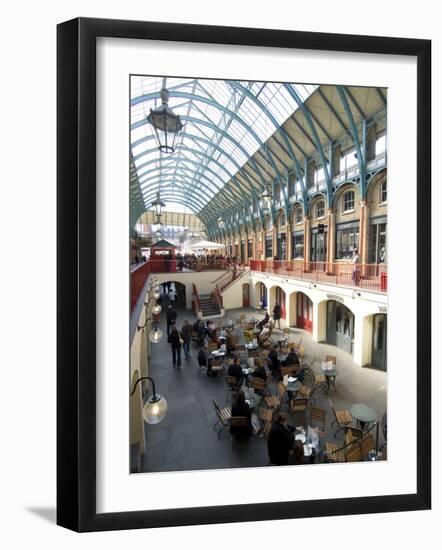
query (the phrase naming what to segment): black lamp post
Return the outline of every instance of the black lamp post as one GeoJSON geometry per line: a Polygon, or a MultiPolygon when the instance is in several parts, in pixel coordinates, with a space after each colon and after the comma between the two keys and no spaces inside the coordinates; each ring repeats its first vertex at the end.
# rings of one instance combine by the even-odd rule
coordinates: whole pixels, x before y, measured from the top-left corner
{"type": "Polygon", "coordinates": [[[176,115],[168,105],[169,94],[167,90],[163,88],[160,93],[162,104],[161,106],[155,109],[151,109],[150,113],[147,117],[147,121],[152,125],[155,131],[155,137],[159,150],[164,153],[173,153],[175,149],[176,138],[178,134],[183,128],[183,124],[180,119],[179,115],[176,115]]]}
{"type": "Polygon", "coordinates": [[[151,203],[151,205],[154,209],[155,213],[157,217],[157,223],[161,223],[159,220],[162,214],[165,203],[163,203],[160,197],[160,191],[157,191],[157,195],[155,200],[151,203]]]}
{"type": "Polygon", "coordinates": [[[271,210],[271,208],[273,197],[268,184],[266,184],[263,192],[260,197],[261,198],[262,208],[265,213],[269,213],[271,210]]]}

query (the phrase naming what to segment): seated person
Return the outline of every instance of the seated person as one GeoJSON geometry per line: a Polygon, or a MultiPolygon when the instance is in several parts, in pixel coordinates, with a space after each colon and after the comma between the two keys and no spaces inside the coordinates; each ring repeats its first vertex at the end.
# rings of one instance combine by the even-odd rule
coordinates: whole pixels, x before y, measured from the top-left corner
{"type": "Polygon", "coordinates": [[[264,363],[261,359],[257,358],[256,360],[255,358],[255,370],[253,374],[253,377],[262,378],[260,379],[267,380],[267,373],[265,368],[264,363]]]}
{"type": "Polygon", "coordinates": [[[296,371],[296,376],[299,380],[299,381],[303,382],[305,377],[305,372],[302,366],[303,365],[300,365],[297,372],[296,371]]]}
{"type": "Polygon", "coordinates": [[[277,352],[276,351],[276,346],[272,346],[269,353],[267,357],[269,368],[272,372],[273,373],[277,372],[280,376],[280,369],[281,367],[277,352]]]}
{"type": "Polygon", "coordinates": [[[261,331],[264,327],[267,323],[268,324],[270,318],[268,313],[267,311],[264,317],[261,321],[257,323],[256,327],[261,331]]]}
{"type": "Polygon", "coordinates": [[[264,326],[264,327],[261,331],[257,336],[257,340],[258,344],[262,346],[266,344],[270,338],[271,336],[272,329],[273,327],[269,324],[268,324],[264,326]]]}
{"type": "Polygon", "coordinates": [[[293,462],[295,465],[298,464],[303,464],[305,463],[304,454],[304,448],[303,443],[299,440],[295,440],[294,444],[293,453],[293,462]]]}
{"type": "Polygon", "coordinates": [[[231,417],[246,417],[248,420],[248,425],[243,427],[230,427],[230,434],[238,436],[249,436],[253,433],[253,429],[251,419],[252,414],[249,406],[245,400],[245,396],[243,391],[239,391],[234,404],[232,405],[231,412],[231,417]]]}
{"type": "Polygon", "coordinates": [[[199,351],[197,356],[198,364],[199,366],[206,367],[207,369],[207,374],[208,376],[212,375],[211,370],[212,365],[211,362],[211,357],[208,351],[208,347],[206,343],[199,351]]]}
{"type": "Polygon", "coordinates": [[[226,338],[226,348],[228,353],[230,353],[235,350],[235,348],[237,344],[237,340],[235,335],[231,329],[229,329],[226,338]]]}
{"type": "Polygon", "coordinates": [[[240,367],[240,362],[239,358],[235,358],[232,364],[229,366],[228,371],[228,375],[236,378],[239,387],[242,383],[243,377],[244,377],[241,366],[240,367]]]}
{"type": "Polygon", "coordinates": [[[203,322],[200,320],[198,321],[197,330],[196,328],[197,333],[198,345],[202,348],[205,344],[206,336],[207,332],[203,322]]]}
{"type": "Polygon", "coordinates": [[[206,328],[207,334],[209,338],[212,338],[214,333],[216,333],[216,326],[214,322],[209,320],[208,320],[206,324],[206,328]]]}
{"type": "Polygon", "coordinates": [[[283,363],[284,366],[293,366],[298,365],[300,364],[299,357],[295,350],[292,347],[289,352],[284,362],[283,363]]]}
{"type": "Polygon", "coordinates": [[[270,463],[274,465],[288,465],[289,461],[289,456],[292,452],[294,444],[294,438],[293,434],[287,425],[287,415],[284,413],[278,413],[269,433],[267,444],[270,463]]]}

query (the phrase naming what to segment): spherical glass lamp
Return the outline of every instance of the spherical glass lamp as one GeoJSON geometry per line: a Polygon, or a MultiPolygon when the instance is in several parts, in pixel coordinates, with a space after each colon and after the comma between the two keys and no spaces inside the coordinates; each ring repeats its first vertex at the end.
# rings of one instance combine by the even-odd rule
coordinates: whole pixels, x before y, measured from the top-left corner
{"type": "Polygon", "coordinates": [[[153,315],[158,315],[160,314],[162,309],[160,305],[158,304],[154,306],[151,311],[153,315]]]}
{"type": "Polygon", "coordinates": [[[158,343],[161,341],[163,334],[163,333],[160,328],[155,328],[150,332],[149,339],[152,343],[158,343]]]}
{"type": "Polygon", "coordinates": [[[151,396],[148,400],[143,407],[143,417],[145,421],[149,424],[156,424],[162,421],[165,417],[168,409],[168,405],[166,399],[159,394],[154,395],[156,396],[151,396]]]}

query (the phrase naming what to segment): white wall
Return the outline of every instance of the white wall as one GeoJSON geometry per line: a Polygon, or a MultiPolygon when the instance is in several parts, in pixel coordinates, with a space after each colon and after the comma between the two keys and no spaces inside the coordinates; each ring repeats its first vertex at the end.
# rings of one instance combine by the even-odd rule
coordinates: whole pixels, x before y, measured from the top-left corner
{"type": "MultiPolygon", "coordinates": [[[[24,1],[4,4],[2,14],[4,22],[1,36],[3,85],[0,89],[2,124],[2,174],[1,227],[3,262],[1,291],[2,301],[2,337],[1,356],[3,393],[0,401],[4,450],[0,457],[2,531],[0,537],[6,547],[12,550],[35,546],[50,549],[94,549],[99,545],[111,550],[134,546],[172,548],[190,539],[193,548],[225,549],[233,544],[274,548],[278,540],[291,541],[299,539],[299,533],[332,533],[357,542],[359,550],[382,548],[421,548],[440,539],[442,470],[434,467],[433,511],[251,523],[77,535],[54,526],[55,488],[55,217],[55,23],[79,16],[83,16],[277,28],[315,31],[433,38],[433,118],[436,128],[442,114],[442,40],[438,2],[406,0],[400,4],[375,0],[363,5],[366,17],[348,0],[338,4],[322,0],[314,3],[276,1],[251,3],[226,0],[220,4],[191,0],[168,0],[167,5],[137,0],[124,3],[111,0],[48,2],[24,1]],[[25,227],[28,235],[38,237],[38,246],[26,246],[26,256],[17,252],[17,238],[11,230],[25,227]],[[17,371],[27,375],[17,398],[17,371]],[[28,316],[30,288],[39,290],[32,292],[32,315],[28,316]],[[24,167],[33,175],[18,177],[24,167]],[[24,323],[30,323],[31,329],[24,329],[24,323]],[[32,270],[22,264],[27,260],[32,270]]],[[[441,286],[440,229],[436,215],[442,200],[442,186],[433,185],[434,220],[433,257],[433,311],[439,312],[442,306],[441,286]]],[[[434,460],[442,455],[440,432],[442,401],[433,397],[433,446],[434,460]]],[[[440,357],[438,346],[442,332],[441,315],[433,316],[434,357],[440,357]]],[[[434,164],[442,148],[441,133],[433,133],[434,164]]],[[[442,385],[441,368],[434,368],[433,388],[436,393],[442,385]]],[[[434,170],[433,181],[438,181],[434,170]]]]}
{"type": "Polygon", "coordinates": [[[160,283],[168,281],[178,282],[186,286],[186,307],[191,310],[192,304],[193,283],[196,285],[199,295],[205,294],[209,294],[215,289],[215,282],[225,271],[218,271],[187,272],[179,273],[181,272],[173,273],[159,273],[155,275],[160,283]]]}
{"type": "Polygon", "coordinates": [[[296,306],[296,301],[292,296],[298,292],[303,292],[313,301],[313,329],[312,336],[314,340],[320,342],[326,340],[326,302],[336,296],[340,302],[350,309],[355,316],[354,345],[353,361],[360,366],[368,364],[371,358],[371,316],[377,313],[387,311],[387,297],[385,293],[367,291],[299,280],[271,274],[255,272],[249,272],[229,287],[223,295],[224,304],[226,309],[242,307],[242,284],[249,281],[251,290],[254,296],[251,300],[251,304],[257,304],[259,300],[257,283],[262,283],[266,286],[268,293],[268,311],[271,316],[275,301],[276,286],[282,288],[286,296],[286,318],[281,320],[281,328],[289,326],[289,320],[294,318],[292,314],[292,308],[296,306]]]}

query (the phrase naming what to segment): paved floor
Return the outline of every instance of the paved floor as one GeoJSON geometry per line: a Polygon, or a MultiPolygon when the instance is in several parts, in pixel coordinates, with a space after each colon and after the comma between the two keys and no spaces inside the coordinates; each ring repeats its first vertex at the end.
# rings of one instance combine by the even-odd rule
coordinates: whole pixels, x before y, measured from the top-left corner
{"type": "MultiPolygon", "coordinates": [[[[228,430],[224,429],[219,440],[213,428],[216,418],[212,400],[214,399],[223,407],[226,403],[226,391],[223,377],[209,377],[197,374],[197,348],[192,345],[191,351],[192,359],[188,361],[183,359],[181,370],[173,368],[170,346],[165,335],[161,342],[153,346],[150,364],[150,374],[155,380],[157,390],[166,397],[169,406],[166,418],[158,425],[145,425],[147,448],[141,466],[142,472],[149,472],[267,466],[268,462],[266,439],[254,435],[246,442],[235,443],[234,451],[228,430]]],[[[297,341],[301,338],[306,351],[305,360],[309,362],[316,357],[315,371],[319,372],[321,360],[328,354],[336,355],[339,372],[336,381],[337,391],[327,395],[321,391],[316,392],[316,405],[327,410],[326,441],[333,441],[335,429],[330,425],[333,420],[332,405],[338,408],[348,408],[354,403],[365,403],[374,409],[381,418],[386,409],[386,373],[357,366],[353,363],[351,356],[333,346],[312,342],[309,332],[292,328],[291,340],[297,341]]],[[[195,316],[177,303],[178,318],[177,323],[180,328],[185,318],[194,323],[195,316]]],[[[234,318],[245,312],[256,314],[256,310],[228,310],[226,318],[234,318]]],[[[162,329],[166,334],[165,317],[162,312],[162,329]]],[[[298,425],[304,420],[295,418],[289,421],[298,425]]],[[[167,305],[167,295],[163,299],[163,313],[167,305]]],[[[341,431],[336,441],[342,442],[343,436],[341,431]]],[[[380,444],[384,440],[381,433],[380,444]]]]}

